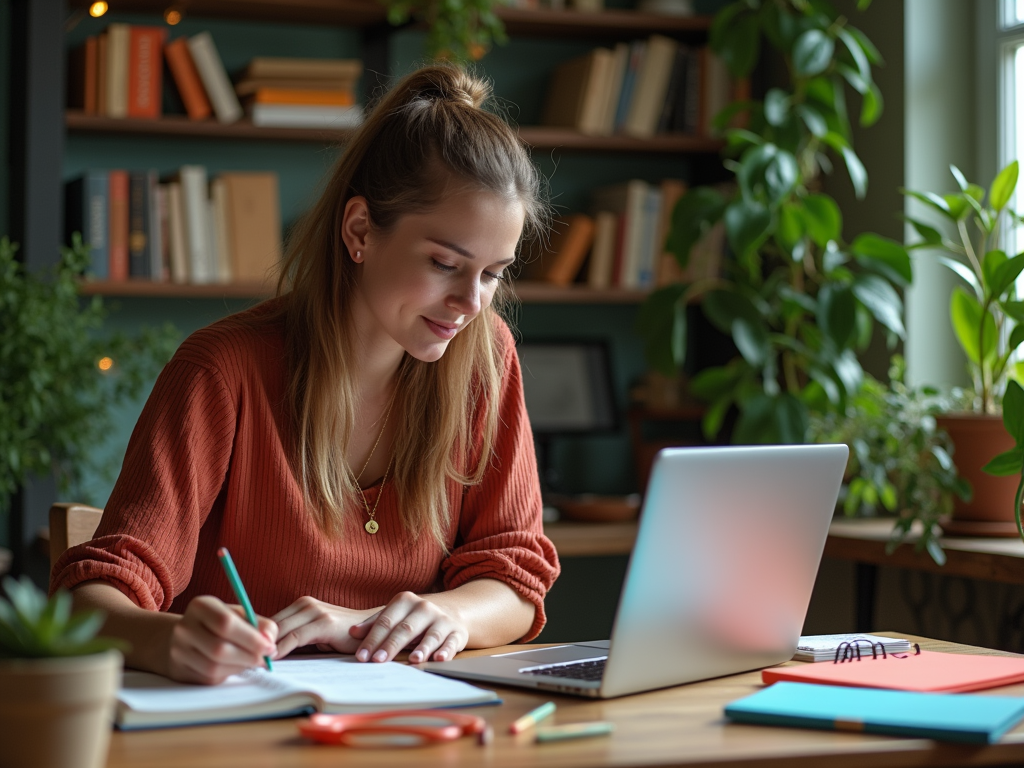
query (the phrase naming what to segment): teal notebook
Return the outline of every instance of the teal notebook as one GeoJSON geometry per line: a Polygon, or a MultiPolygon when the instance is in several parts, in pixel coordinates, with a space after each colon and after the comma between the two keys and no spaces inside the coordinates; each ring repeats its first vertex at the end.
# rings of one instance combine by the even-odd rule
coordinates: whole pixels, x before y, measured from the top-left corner
{"type": "Polygon", "coordinates": [[[1024,698],[947,693],[940,694],[782,682],[778,682],[752,695],[733,702],[725,707],[726,717],[738,722],[933,738],[937,740],[977,743],[994,743],[1024,717],[1024,698]]]}

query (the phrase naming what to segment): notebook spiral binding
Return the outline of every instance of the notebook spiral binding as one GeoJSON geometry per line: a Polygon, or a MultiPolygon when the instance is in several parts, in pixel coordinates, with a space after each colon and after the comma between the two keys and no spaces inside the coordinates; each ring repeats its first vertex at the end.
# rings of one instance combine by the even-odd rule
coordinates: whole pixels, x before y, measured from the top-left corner
{"type": "MultiPolygon", "coordinates": [[[[911,654],[892,652],[888,654],[882,642],[874,642],[864,639],[855,639],[851,641],[841,643],[837,648],[833,663],[837,664],[849,661],[861,661],[863,648],[864,652],[863,658],[866,658],[866,652],[869,647],[872,659],[878,658],[879,652],[884,660],[888,656],[901,659],[906,658],[911,654]]],[[[917,656],[921,653],[920,644],[913,644],[914,651],[913,655],[917,656]]]]}

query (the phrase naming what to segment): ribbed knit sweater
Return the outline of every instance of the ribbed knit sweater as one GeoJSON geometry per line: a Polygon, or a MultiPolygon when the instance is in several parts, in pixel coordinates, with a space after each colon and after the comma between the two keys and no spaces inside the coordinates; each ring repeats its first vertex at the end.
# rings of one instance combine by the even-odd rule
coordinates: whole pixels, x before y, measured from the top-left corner
{"type": "MultiPolygon", "coordinates": [[[[545,623],[543,598],[559,573],[557,554],[542,530],[540,489],[531,431],[525,408],[520,370],[511,333],[500,321],[497,337],[505,350],[498,427],[492,459],[481,484],[465,487],[449,480],[448,500],[452,513],[447,556],[428,534],[412,537],[401,524],[392,485],[385,485],[376,515],[381,527],[375,535],[366,534],[361,514],[348,514],[340,538],[326,538],[308,512],[286,452],[293,430],[287,410],[283,324],[237,322],[237,318],[220,321],[189,336],[162,372],[132,434],[121,471],[93,540],[67,550],[52,569],[51,589],[72,587],[90,580],[107,581],[143,608],[182,613],[192,597],[210,594],[232,603],[235,599],[215,554],[218,547],[229,548],[257,613],[270,617],[305,594],[348,609],[367,609],[383,605],[401,590],[422,593],[453,589],[474,579],[491,578],[504,582],[536,606],[535,622],[523,640],[535,638],[545,623]]],[[[364,492],[371,508],[381,491],[379,483],[364,492]]],[[[248,312],[265,312],[269,302],[248,312]]]]}

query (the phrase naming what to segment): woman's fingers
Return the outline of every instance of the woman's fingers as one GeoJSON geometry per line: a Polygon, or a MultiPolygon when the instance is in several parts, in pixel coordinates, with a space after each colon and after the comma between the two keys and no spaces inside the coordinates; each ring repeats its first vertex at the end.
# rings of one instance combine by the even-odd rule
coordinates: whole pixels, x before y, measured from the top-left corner
{"type": "Polygon", "coordinates": [[[275,615],[278,628],[277,650],[279,657],[284,656],[298,648],[309,645],[313,645],[344,653],[354,653],[358,641],[349,635],[353,622],[361,617],[361,613],[325,603],[309,596],[305,596],[297,600],[287,608],[275,615]]]}
{"type": "MultiPolygon", "coordinates": [[[[357,660],[381,662],[393,659],[397,653],[407,647],[415,646],[409,660],[415,663],[426,660],[437,649],[443,648],[453,635],[451,647],[464,647],[465,629],[434,604],[412,593],[401,593],[391,602],[373,622],[356,652],[357,660]]],[[[365,625],[361,625],[358,631],[362,632],[365,625]]],[[[449,657],[455,654],[448,650],[449,657]]]]}
{"type": "Polygon", "coordinates": [[[241,615],[218,599],[211,597],[199,597],[191,602],[172,632],[170,654],[172,676],[189,682],[218,683],[230,675],[263,663],[262,657],[275,654],[274,640],[276,629],[270,620],[264,619],[260,631],[248,623],[241,615]]]}

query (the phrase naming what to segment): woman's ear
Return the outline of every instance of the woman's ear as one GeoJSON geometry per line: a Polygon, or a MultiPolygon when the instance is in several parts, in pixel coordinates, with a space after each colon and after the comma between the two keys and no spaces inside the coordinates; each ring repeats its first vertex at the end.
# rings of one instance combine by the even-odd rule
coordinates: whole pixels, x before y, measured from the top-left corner
{"type": "Polygon", "coordinates": [[[362,263],[367,240],[370,230],[370,222],[368,206],[365,198],[361,196],[354,196],[346,202],[342,223],[342,238],[351,259],[357,263],[362,263]]]}

